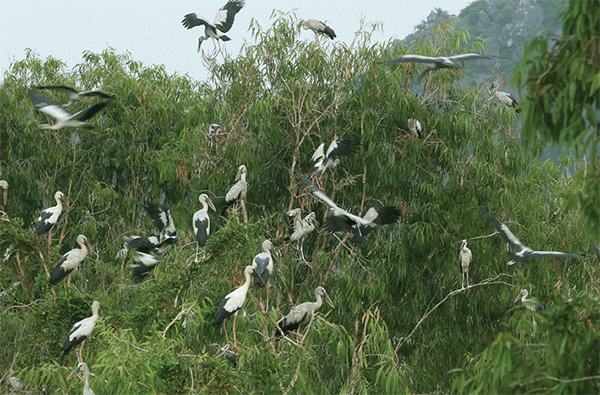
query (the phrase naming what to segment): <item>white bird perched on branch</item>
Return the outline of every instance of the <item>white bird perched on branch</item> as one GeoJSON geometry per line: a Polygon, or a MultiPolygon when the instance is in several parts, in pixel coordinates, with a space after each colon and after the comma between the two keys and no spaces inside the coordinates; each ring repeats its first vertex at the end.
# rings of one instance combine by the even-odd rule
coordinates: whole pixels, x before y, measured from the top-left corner
{"type": "Polygon", "coordinates": [[[528,263],[527,257],[551,257],[574,258],[583,258],[579,255],[561,252],[549,251],[536,251],[522,244],[519,240],[509,229],[509,228],[485,210],[481,210],[483,215],[496,229],[500,235],[510,246],[515,251],[506,253],[512,259],[507,264],[512,265],[517,261],[523,263],[528,263]]]}
{"type": "Polygon", "coordinates": [[[83,374],[84,378],[84,382],[83,395],[94,395],[94,393],[89,384],[89,378],[90,374],[88,366],[85,362],[80,362],[77,367],[73,370],[67,378],[67,381],[71,379],[76,375],[80,373],[83,374]]]}
{"type": "Polygon", "coordinates": [[[41,212],[38,218],[35,229],[35,233],[38,235],[43,235],[49,232],[54,225],[58,222],[58,219],[62,211],[63,207],[62,203],[65,202],[65,197],[63,193],[58,191],[54,194],[54,198],[56,202],[56,205],[45,209],[41,212]]]}
{"type": "Polygon", "coordinates": [[[114,96],[100,91],[85,91],[79,92],[73,88],[67,86],[59,85],[51,85],[49,86],[38,86],[35,88],[39,89],[56,90],[64,94],[68,97],[69,102],[61,107],[65,108],[69,106],[76,101],[82,100],[86,97],[100,97],[104,99],[114,99],[114,96]]]}
{"type": "Polygon", "coordinates": [[[197,244],[196,249],[195,262],[198,263],[199,262],[198,255],[198,248],[205,246],[207,239],[210,234],[210,218],[208,214],[208,209],[209,207],[216,211],[216,209],[210,198],[205,194],[201,194],[199,197],[199,201],[202,205],[202,208],[194,213],[192,222],[194,234],[196,238],[197,244]]]}
{"type": "Polygon", "coordinates": [[[92,316],[79,321],[72,326],[63,342],[62,350],[65,355],[75,346],[81,343],[90,336],[92,332],[99,315],[100,305],[98,301],[94,301],[92,304],[92,316]]]}
{"type": "Polygon", "coordinates": [[[517,100],[510,94],[502,91],[498,91],[499,85],[497,82],[491,83],[490,90],[494,96],[501,104],[514,108],[517,113],[521,112],[521,108],[518,108],[519,104],[517,100]]]}
{"type": "Polygon", "coordinates": [[[63,255],[55,267],[50,279],[51,284],[55,285],[67,276],[78,267],[78,266],[87,256],[87,255],[92,253],[87,237],[81,234],[77,236],[76,241],[80,248],[73,249],[63,255]]]}
{"type": "Polygon", "coordinates": [[[353,155],[356,149],[355,144],[352,140],[344,140],[335,138],[329,146],[325,155],[324,150],[324,143],[320,144],[311,158],[309,163],[310,173],[323,173],[327,168],[336,166],[339,162],[339,159],[333,159],[337,157],[353,155]]]}
{"type": "Polygon", "coordinates": [[[287,212],[290,217],[293,217],[294,225],[294,230],[290,237],[290,241],[295,242],[299,241],[299,247],[301,254],[302,259],[305,260],[303,253],[303,243],[306,238],[309,234],[315,230],[317,222],[316,219],[316,215],[313,211],[303,218],[301,208],[297,208],[287,212]]]}
{"type": "Polygon", "coordinates": [[[159,206],[153,203],[146,203],[143,207],[152,219],[154,224],[157,228],[159,232],[159,236],[162,240],[167,237],[171,237],[176,236],[176,228],[168,206],[164,205],[159,206]]]}
{"type": "Polygon", "coordinates": [[[309,19],[307,20],[301,19],[298,24],[297,30],[299,31],[300,27],[304,28],[306,30],[310,29],[315,33],[315,37],[317,40],[319,35],[323,35],[328,37],[332,40],[337,37],[334,31],[328,26],[326,24],[315,19],[309,19]]]}
{"type": "Polygon", "coordinates": [[[422,129],[420,121],[412,118],[408,118],[407,125],[412,135],[417,138],[421,138],[422,136],[422,129]]]}
{"type": "Polygon", "coordinates": [[[271,250],[273,246],[270,240],[264,240],[261,246],[263,251],[255,256],[253,260],[252,267],[254,270],[255,279],[254,280],[254,286],[262,288],[266,286],[269,280],[274,268],[274,264],[273,259],[271,254],[271,250]]]}
{"type": "Polygon", "coordinates": [[[3,203],[2,208],[1,206],[2,211],[6,212],[6,208],[8,195],[8,191],[9,185],[7,181],[5,180],[0,180],[0,189],[2,189],[3,193],[3,203]]]}
{"type": "Polygon", "coordinates": [[[312,319],[315,313],[322,305],[323,298],[333,309],[334,305],[324,288],[320,286],[315,289],[316,302],[306,302],[292,308],[288,314],[277,323],[278,328],[275,333],[275,338],[280,339],[283,334],[296,330],[301,326],[309,323],[312,319]]]}
{"type": "Polygon", "coordinates": [[[529,293],[527,289],[522,289],[515,299],[515,303],[520,300],[526,308],[533,312],[537,312],[540,313],[544,311],[545,309],[543,305],[533,298],[529,299],[528,298],[529,293]]]}
{"type": "Polygon", "coordinates": [[[469,273],[469,269],[472,259],[472,254],[471,250],[467,246],[467,241],[465,238],[462,242],[461,249],[459,255],[459,259],[462,278],[462,288],[464,289],[465,278],[466,276],[467,289],[469,285],[468,275],[469,273]]]}
{"type": "Polygon", "coordinates": [[[203,41],[212,38],[216,40],[230,41],[230,38],[226,34],[231,28],[236,14],[245,6],[245,0],[229,0],[217,13],[213,24],[203,17],[192,13],[185,15],[182,23],[185,28],[190,29],[196,26],[204,25],[205,27],[204,36],[201,36],[198,41],[198,51],[199,53],[203,41]]]}
{"type": "Polygon", "coordinates": [[[28,95],[39,111],[41,111],[56,119],[56,123],[52,124],[41,124],[38,126],[38,130],[45,130],[47,129],[56,130],[67,127],[71,127],[91,129],[93,128],[85,122],[106,106],[107,102],[103,102],[95,104],[85,109],[74,114],[70,114],[61,107],[54,103],[49,99],[41,95],[34,91],[30,91],[28,95]]]}
{"type": "MultiPolygon", "coordinates": [[[[225,216],[228,208],[239,202],[243,205],[243,202],[246,196],[248,187],[246,180],[247,169],[245,165],[240,165],[235,180],[237,181],[228,191],[226,195],[223,207],[221,212],[221,216],[225,216]]],[[[245,209],[243,206],[245,220],[247,220],[247,214],[245,213],[245,209]]]]}

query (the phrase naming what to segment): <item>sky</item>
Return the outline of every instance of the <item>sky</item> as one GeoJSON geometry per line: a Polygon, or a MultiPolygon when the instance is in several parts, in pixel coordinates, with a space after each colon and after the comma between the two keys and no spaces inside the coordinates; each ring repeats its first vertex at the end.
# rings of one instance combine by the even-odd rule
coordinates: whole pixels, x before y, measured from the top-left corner
{"type": "MultiPolygon", "coordinates": [[[[0,0],[0,72],[3,77],[12,62],[25,59],[25,49],[29,48],[43,60],[50,56],[66,63],[69,69],[82,62],[82,55],[86,50],[97,54],[112,47],[117,54],[130,53],[133,60],[141,62],[146,66],[163,64],[168,74],[188,75],[195,80],[205,79],[207,74],[197,50],[198,37],[203,34],[203,26],[187,30],[181,24],[184,15],[191,12],[201,15],[212,21],[217,10],[225,4],[227,0],[199,1],[169,1],[149,0],[145,1],[111,0],[96,1],[50,0],[0,0]]],[[[401,39],[414,32],[414,27],[426,19],[432,10],[438,8],[456,15],[474,0],[420,0],[414,1],[384,0],[338,0],[316,1],[299,0],[295,2],[284,0],[246,0],[246,5],[237,15],[232,28],[227,34],[232,40],[223,46],[233,58],[238,55],[244,43],[253,43],[248,27],[253,17],[265,31],[271,24],[272,11],[295,12],[298,18],[308,19],[313,18],[327,23],[337,34],[337,40],[350,44],[363,18],[366,25],[377,22],[383,27],[372,36],[372,40],[384,42],[390,39],[401,39]]],[[[315,35],[309,31],[302,31],[301,38],[312,41],[315,35]]],[[[210,39],[202,45],[209,54],[215,46],[210,39]]]]}

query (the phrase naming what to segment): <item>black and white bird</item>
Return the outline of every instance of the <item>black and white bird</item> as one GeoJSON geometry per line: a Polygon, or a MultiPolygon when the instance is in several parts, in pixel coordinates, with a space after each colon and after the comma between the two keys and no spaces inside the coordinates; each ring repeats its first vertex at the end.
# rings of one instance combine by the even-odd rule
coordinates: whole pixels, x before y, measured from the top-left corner
{"type": "Polygon", "coordinates": [[[198,248],[205,246],[207,239],[210,234],[210,217],[208,213],[209,207],[216,211],[216,209],[210,198],[205,194],[201,194],[199,197],[199,201],[202,205],[202,208],[194,213],[192,222],[194,234],[196,238],[197,243],[196,250],[195,262],[198,263],[199,262],[198,255],[198,248]]]}
{"type": "Polygon", "coordinates": [[[421,138],[422,136],[422,127],[420,121],[416,119],[410,118],[409,118],[407,122],[407,125],[409,130],[413,136],[417,138],[421,138]]]}
{"type": "Polygon", "coordinates": [[[2,199],[3,203],[2,207],[0,209],[5,212],[6,212],[7,201],[8,197],[8,191],[9,185],[7,181],[5,180],[0,180],[0,189],[2,189],[3,195],[2,199]]]}
{"type": "Polygon", "coordinates": [[[334,139],[329,146],[326,153],[324,153],[324,143],[320,144],[311,158],[309,165],[309,172],[313,174],[318,173],[323,173],[328,168],[333,167],[339,164],[339,159],[333,159],[337,157],[353,155],[356,150],[355,143],[351,140],[334,139]]]}
{"type": "Polygon", "coordinates": [[[461,68],[457,63],[467,61],[486,59],[494,59],[494,57],[472,53],[468,53],[466,54],[462,54],[445,57],[444,56],[436,57],[432,57],[420,55],[408,54],[392,59],[383,63],[384,66],[388,66],[399,63],[428,63],[424,70],[423,74],[428,71],[446,68],[461,68]]]}
{"type": "Polygon", "coordinates": [[[186,14],[182,22],[182,23],[185,28],[190,29],[197,26],[204,25],[205,28],[204,35],[199,38],[198,43],[198,53],[200,50],[202,42],[210,38],[217,40],[228,41],[232,40],[225,34],[230,30],[233,24],[235,16],[245,5],[245,0],[229,0],[217,13],[215,17],[214,23],[211,24],[207,19],[194,13],[186,14]]]}
{"type": "Polygon", "coordinates": [[[35,88],[39,89],[56,90],[60,92],[68,97],[69,102],[61,107],[66,108],[76,101],[82,100],[86,97],[99,97],[105,99],[114,99],[114,96],[100,91],[84,91],[80,92],[71,87],[60,85],[51,85],[49,86],[38,86],[35,88]]]}
{"type": "Polygon", "coordinates": [[[510,265],[514,264],[515,262],[528,263],[527,257],[551,257],[574,258],[583,258],[579,255],[561,252],[549,251],[536,251],[522,244],[516,236],[510,231],[506,225],[501,222],[485,210],[481,210],[483,215],[496,229],[500,235],[509,245],[514,251],[507,253],[511,260],[507,263],[510,265]]]}
{"type": "Polygon", "coordinates": [[[502,91],[498,91],[499,85],[497,82],[491,83],[490,89],[496,100],[502,104],[510,107],[514,108],[517,113],[521,112],[518,101],[509,93],[502,91]]]}
{"type": "Polygon", "coordinates": [[[137,251],[134,257],[134,264],[128,265],[127,268],[132,271],[132,274],[137,281],[141,281],[145,278],[143,277],[147,275],[162,261],[154,255],[137,251]]]}
{"type": "Polygon", "coordinates": [[[88,366],[85,362],[80,362],[77,367],[73,370],[67,378],[67,381],[71,379],[75,376],[81,373],[84,378],[84,382],[83,395],[94,395],[94,391],[90,387],[89,382],[89,378],[90,374],[88,366]]]}
{"type": "Polygon", "coordinates": [[[324,23],[315,19],[309,19],[307,20],[301,19],[298,24],[297,30],[299,31],[300,27],[304,28],[306,30],[311,29],[315,34],[315,38],[317,39],[319,35],[323,35],[328,37],[332,40],[337,37],[334,31],[328,26],[324,23]]]}
{"type": "Polygon", "coordinates": [[[71,114],[66,111],[60,106],[54,103],[49,99],[34,91],[30,91],[28,95],[35,105],[37,109],[56,119],[56,123],[52,124],[41,124],[38,126],[38,130],[45,130],[47,129],[56,130],[67,127],[83,128],[92,129],[92,127],[85,122],[106,106],[107,102],[103,102],[95,104],[85,109],[74,114],[71,114]]]}
{"type": "Polygon", "coordinates": [[[322,305],[323,298],[333,309],[334,305],[324,288],[320,286],[315,289],[316,302],[306,302],[292,308],[288,314],[277,323],[278,328],[275,333],[275,339],[281,339],[282,335],[288,333],[288,332],[297,330],[300,326],[308,324],[312,319],[315,313],[322,305]]]}
{"type": "Polygon", "coordinates": [[[155,236],[147,236],[143,237],[139,236],[126,236],[122,238],[125,242],[128,249],[133,249],[139,252],[145,253],[147,254],[152,253],[156,253],[163,254],[164,250],[163,246],[172,245],[176,245],[179,241],[179,236],[168,237],[161,241],[155,236]]]}
{"type": "Polygon", "coordinates": [[[151,203],[146,203],[143,207],[153,221],[159,232],[159,236],[161,240],[162,240],[168,237],[172,237],[176,236],[176,228],[168,206],[164,205],[159,206],[155,204],[151,203]]]}
{"type": "Polygon", "coordinates": [[[271,254],[271,250],[273,246],[270,240],[264,240],[261,246],[263,251],[255,256],[253,260],[252,267],[254,270],[254,287],[265,287],[269,281],[269,280],[274,268],[274,262],[271,254]]]}
{"type": "Polygon", "coordinates": [[[216,124],[211,124],[209,128],[207,138],[208,136],[209,146],[212,147],[218,145],[218,138],[222,135],[224,134],[221,126],[220,125],[215,123],[216,124]]]}
{"type": "Polygon", "coordinates": [[[63,342],[62,350],[65,355],[74,347],[81,343],[90,336],[92,332],[99,315],[100,305],[98,301],[94,301],[92,304],[92,316],[84,319],[76,323],[72,326],[63,342]]]}
{"type": "Polygon", "coordinates": [[[522,304],[528,309],[533,312],[541,313],[545,310],[544,306],[536,300],[532,298],[528,299],[529,293],[527,289],[522,289],[514,301],[515,303],[521,300],[522,304]]]}
{"type": "Polygon", "coordinates": [[[227,192],[221,213],[222,216],[225,216],[228,208],[232,206],[236,203],[244,200],[246,196],[248,187],[246,180],[247,169],[245,165],[240,165],[235,180],[237,181],[227,192]]]}
{"type": "Polygon", "coordinates": [[[80,248],[73,249],[63,255],[55,267],[50,279],[51,284],[55,285],[67,276],[78,267],[78,266],[87,256],[87,255],[92,253],[87,237],[81,234],[77,236],[76,241],[80,248]]]}
{"type": "Polygon", "coordinates": [[[469,269],[472,259],[472,254],[471,250],[467,246],[467,239],[463,239],[459,255],[459,259],[462,278],[462,288],[465,289],[465,276],[466,278],[467,289],[469,285],[468,273],[469,275],[469,269]]]}
{"type": "Polygon", "coordinates": [[[58,191],[54,194],[54,198],[56,202],[56,206],[49,207],[42,211],[39,216],[37,222],[35,229],[35,233],[38,235],[43,235],[49,232],[52,227],[56,224],[61,213],[63,208],[63,202],[65,202],[65,197],[63,193],[58,191]]]}

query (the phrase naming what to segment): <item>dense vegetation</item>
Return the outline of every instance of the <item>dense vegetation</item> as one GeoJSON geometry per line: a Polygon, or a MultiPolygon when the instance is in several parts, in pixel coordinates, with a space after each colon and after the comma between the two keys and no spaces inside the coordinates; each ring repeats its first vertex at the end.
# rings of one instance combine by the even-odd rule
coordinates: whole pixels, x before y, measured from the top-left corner
{"type": "MultiPolygon", "coordinates": [[[[191,81],[187,76],[169,75],[159,66],[148,67],[112,51],[85,54],[82,63],[69,71],[59,59],[40,59],[33,53],[13,64],[0,91],[0,177],[9,181],[8,201],[0,222],[0,289],[20,281],[0,307],[0,373],[12,368],[32,392],[80,393],[81,382],[64,380],[77,363],[75,353],[61,357],[60,345],[71,324],[89,315],[92,301],[98,299],[103,313],[82,353],[92,372],[91,385],[96,393],[270,393],[545,392],[586,393],[599,392],[598,333],[600,271],[577,210],[562,211],[562,201],[579,192],[563,169],[523,153],[513,124],[518,114],[492,101],[487,88],[463,88],[458,82],[466,70],[444,70],[426,75],[417,91],[407,89],[419,76],[421,67],[406,64],[384,69],[377,62],[405,51],[392,43],[370,44],[369,32],[360,32],[352,46],[299,40],[292,15],[277,15],[269,29],[252,26],[255,43],[236,59],[203,59],[212,76],[207,82],[191,81]],[[400,222],[369,234],[364,245],[352,245],[343,234],[331,235],[322,227],[304,242],[305,262],[289,236],[287,210],[296,207],[315,212],[322,225],[327,214],[324,205],[313,198],[298,180],[316,147],[336,136],[357,141],[360,151],[318,179],[324,191],[349,211],[363,214],[370,206],[393,205],[404,210],[400,222]],[[92,123],[96,132],[61,130],[33,132],[46,116],[34,111],[26,95],[31,86],[58,83],[86,89],[99,89],[117,96],[92,123]],[[116,256],[125,235],[153,233],[153,223],[141,207],[147,201],[169,204],[183,243],[171,249],[146,281],[137,284],[116,256]],[[250,264],[265,237],[272,240],[277,254],[271,290],[252,289],[237,318],[237,349],[211,324],[222,297],[241,284],[244,266],[250,264]],[[207,193],[219,206],[241,163],[248,167],[248,224],[232,214],[227,220],[212,212],[213,228],[203,263],[195,264],[191,221],[200,193],[207,193]],[[506,245],[479,212],[483,207],[509,225],[522,241],[533,248],[561,250],[585,255],[584,259],[532,259],[528,265],[507,266],[506,245]],[[294,305],[311,299],[318,284],[326,288],[336,307],[324,306],[300,337],[274,341],[275,322],[294,305]],[[74,243],[77,234],[87,235],[95,251],[71,276],[71,283],[50,287],[47,271],[74,243]],[[52,195],[61,189],[69,201],[51,241],[34,236],[32,229],[41,208],[53,204],[52,195]],[[461,291],[458,255],[461,240],[467,238],[474,257],[468,291],[461,291]],[[512,301],[523,287],[547,306],[548,315],[535,315],[512,301]],[[220,123],[227,134],[212,147],[206,135],[210,123],[220,123]],[[421,119],[425,137],[417,139],[407,131],[407,118],[421,119]]],[[[430,42],[437,51],[450,54],[475,51],[481,44],[469,42],[467,34],[444,23],[430,42]]],[[[412,49],[429,55],[426,45],[412,49]]],[[[572,165],[572,157],[563,157],[563,165],[572,165]]],[[[231,322],[225,324],[231,338],[231,322]]]]}

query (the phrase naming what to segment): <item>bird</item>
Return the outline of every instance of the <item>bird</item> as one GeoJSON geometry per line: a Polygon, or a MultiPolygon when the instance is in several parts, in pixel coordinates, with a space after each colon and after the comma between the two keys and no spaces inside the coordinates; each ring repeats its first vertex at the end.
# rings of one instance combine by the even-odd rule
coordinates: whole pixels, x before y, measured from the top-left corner
{"type": "Polygon", "coordinates": [[[460,266],[462,277],[462,288],[464,289],[465,278],[466,276],[467,289],[469,285],[468,275],[470,266],[472,259],[472,254],[471,250],[467,246],[467,241],[465,238],[462,242],[461,249],[459,254],[459,258],[460,266]]]}
{"type": "Polygon", "coordinates": [[[247,293],[249,289],[251,281],[251,277],[254,272],[254,268],[251,266],[246,266],[244,270],[245,280],[244,284],[224,297],[217,310],[213,324],[217,328],[221,328],[225,319],[234,314],[233,330],[234,338],[234,344],[236,344],[235,323],[238,309],[241,309],[246,299],[247,293]]]}
{"type": "Polygon", "coordinates": [[[172,217],[168,206],[164,205],[159,206],[153,203],[149,202],[143,205],[144,208],[153,221],[159,232],[159,236],[162,240],[167,237],[171,237],[176,236],[177,231],[172,217]]]}
{"type": "Polygon", "coordinates": [[[198,16],[194,13],[190,13],[184,16],[182,23],[185,28],[190,29],[196,26],[204,25],[205,29],[204,36],[200,36],[198,43],[198,53],[200,50],[202,42],[210,38],[217,40],[228,41],[232,40],[225,34],[231,29],[236,14],[245,6],[245,0],[229,0],[217,13],[213,25],[208,20],[201,16],[198,16]]]}
{"type": "Polygon", "coordinates": [[[519,104],[517,100],[509,93],[502,91],[498,91],[499,83],[495,82],[491,84],[490,89],[494,96],[500,103],[510,107],[514,108],[516,113],[520,113],[522,109],[518,108],[519,104]]]}
{"type": "Polygon", "coordinates": [[[536,300],[532,298],[528,300],[528,297],[529,293],[527,289],[522,289],[516,298],[514,302],[516,303],[520,299],[523,304],[528,309],[533,312],[541,313],[545,310],[544,306],[536,300]]]}
{"type": "Polygon", "coordinates": [[[516,236],[510,231],[506,225],[501,222],[485,210],[481,209],[483,215],[496,229],[500,235],[509,245],[514,251],[507,253],[511,260],[507,263],[510,265],[514,264],[515,262],[528,263],[527,257],[551,257],[574,258],[583,258],[579,255],[561,252],[549,251],[536,251],[522,244],[516,236]]]}
{"type": "Polygon", "coordinates": [[[62,350],[64,356],[75,346],[81,343],[90,336],[97,320],[99,316],[100,305],[98,301],[94,301],[92,304],[92,316],[86,318],[74,324],[69,331],[63,342],[62,350]]]}
{"type": "Polygon", "coordinates": [[[297,330],[301,326],[310,322],[315,313],[322,305],[323,298],[333,309],[334,305],[326,291],[321,285],[314,290],[316,301],[314,302],[306,302],[292,308],[288,314],[277,323],[277,329],[275,333],[275,338],[279,339],[288,332],[297,330]]]}
{"type": "Polygon", "coordinates": [[[57,223],[63,207],[62,203],[66,202],[65,197],[63,193],[58,191],[54,194],[54,198],[57,204],[55,206],[49,207],[42,211],[38,217],[36,226],[34,232],[38,235],[43,235],[49,232],[56,223],[57,223]]]}
{"type": "Polygon", "coordinates": [[[401,211],[395,207],[391,206],[383,206],[370,208],[363,217],[356,216],[341,208],[310,182],[306,176],[300,174],[300,178],[307,188],[318,198],[328,205],[329,205],[332,215],[326,219],[326,227],[330,232],[345,231],[349,231],[353,233],[352,242],[357,243],[364,243],[364,237],[374,229],[380,228],[384,225],[393,223],[397,221],[401,215],[401,211]]]}
{"type": "Polygon", "coordinates": [[[328,148],[326,154],[324,154],[324,143],[320,144],[314,153],[308,165],[310,169],[309,172],[312,174],[319,173],[323,173],[327,168],[336,166],[340,161],[334,157],[347,156],[354,154],[356,149],[355,144],[352,140],[344,140],[335,138],[328,148]]]}
{"type": "Polygon", "coordinates": [[[61,85],[52,85],[48,86],[37,86],[36,89],[56,90],[68,96],[69,102],[61,107],[66,108],[74,102],[79,100],[83,100],[85,97],[89,97],[93,96],[100,97],[104,99],[114,99],[114,96],[100,91],[85,91],[79,92],[75,89],[67,86],[61,85]]]}
{"type": "Polygon", "coordinates": [[[81,262],[87,257],[88,253],[92,253],[87,237],[82,234],[78,235],[76,240],[80,248],[73,249],[63,255],[55,267],[50,279],[50,283],[54,285],[58,284],[63,279],[76,269],[81,262]]]}
{"type": "Polygon", "coordinates": [[[409,118],[407,122],[407,123],[409,130],[413,136],[417,138],[421,138],[422,136],[422,129],[420,121],[412,118],[409,118]]]}
{"type": "Polygon", "coordinates": [[[84,382],[83,395],[94,395],[94,393],[89,384],[89,376],[90,374],[88,366],[85,362],[80,362],[77,367],[73,370],[67,378],[67,380],[69,380],[79,373],[83,374],[84,378],[84,382]]]}
{"type": "Polygon", "coordinates": [[[6,211],[6,208],[8,196],[8,191],[9,185],[7,181],[5,180],[0,180],[0,189],[2,189],[3,193],[3,200],[2,211],[6,211]]]}
{"type": "Polygon", "coordinates": [[[70,114],[61,107],[54,103],[49,99],[41,95],[34,91],[30,91],[28,95],[35,105],[37,109],[56,119],[56,123],[52,124],[40,124],[37,130],[45,130],[47,129],[56,130],[67,127],[73,127],[91,129],[93,128],[85,122],[107,105],[107,102],[97,103],[85,109],[74,114],[70,114]]]}
{"type": "Polygon", "coordinates": [[[237,202],[241,202],[245,199],[248,187],[246,180],[247,169],[245,165],[240,165],[236,177],[236,182],[228,191],[226,195],[223,207],[221,212],[221,216],[225,216],[228,208],[232,206],[237,202]]]}
{"type": "Polygon", "coordinates": [[[304,260],[303,249],[303,243],[306,238],[309,234],[315,230],[317,221],[316,220],[316,215],[313,211],[303,218],[302,217],[302,213],[300,207],[295,209],[291,210],[286,213],[291,217],[293,217],[294,224],[294,230],[290,237],[290,241],[295,242],[299,241],[299,247],[302,259],[304,260]]]}
{"type": "Polygon", "coordinates": [[[337,37],[334,31],[328,26],[326,24],[315,19],[309,19],[307,20],[301,19],[298,24],[297,30],[299,31],[300,27],[304,28],[306,30],[311,29],[315,34],[315,38],[318,38],[318,35],[322,35],[327,36],[332,40],[337,37]]]}
{"type": "Polygon", "coordinates": [[[216,211],[216,209],[210,198],[205,194],[201,194],[199,197],[199,202],[202,204],[202,208],[194,213],[192,223],[193,227],[193,231],[197,241],[195,262],[198,263],[199,262],[198,255],[198,248],[205,246],[207,239],[210,234],[210,218],[208,214],[208,209],[209,207],[216,211]]]}
{"type": "Polygon", "coordinates": [[[422,75],[428,71],[446,68],[461,68],[457,63],[466,61],[484,59],[494,59],[494,57],[472,53],[468,53],[466,54],[461,54],[450,56],[431,57],[420,55],[408,54],[383,62],[383,66],[389,66],[393,64],[410,62],[411,63],[428,63],[422,74],[422,75]]]}
{"type": "Polygon", "coordinates": [[[18,394],[22,393],[25,389],[25,385],[23,381],[17,377],[16,377],[12,375],[16,372],[11,368],[10,368],[7,373],[5,381],[7,382],[11,389],[17,393],[18,394]]]}
{"type": "Polygon", "coordinates": [[[148,236],[144,237],[138,236],[126,236],[122,238],[125,242],[128,249],[134,249],[139,252],[146,253],[162,253],[164,252],[162,247],[166,245],[176,245],[179,241],[179,236],[169,237],[165,238],[163,241],[159,241],[156,236],[148,236]]]}
{"type": "Polygon", "coordinates": [[[141,281],[145,275],[149,274],[161,261],[161,260],[154,255],[138,251],[134,256],[134,264],[128,265],[127,269],[131,270],[134,277],[137,281],[141,281]]]}
{"type": "Polygon", "coordinates": [[[252,267],[254,270],[255,279],[254,277],[254,286],[262,288],[266,286],[269,281],[271,275],[273,271],[274,265],[273,259],[270,252],[273,247],[271,240],[264,240],[261,246],[263,251],[255,256],[253,260],[252,267]]]}
{"type": "Polygon", "coordinates": [[[207,136],[209,141],[209,146],[212,147],[215,145],[218,145],[218,141],[219,142],[217,138],[223,135],[224,133],[221,126],[215,123],[210,125],[207,136]]]}

